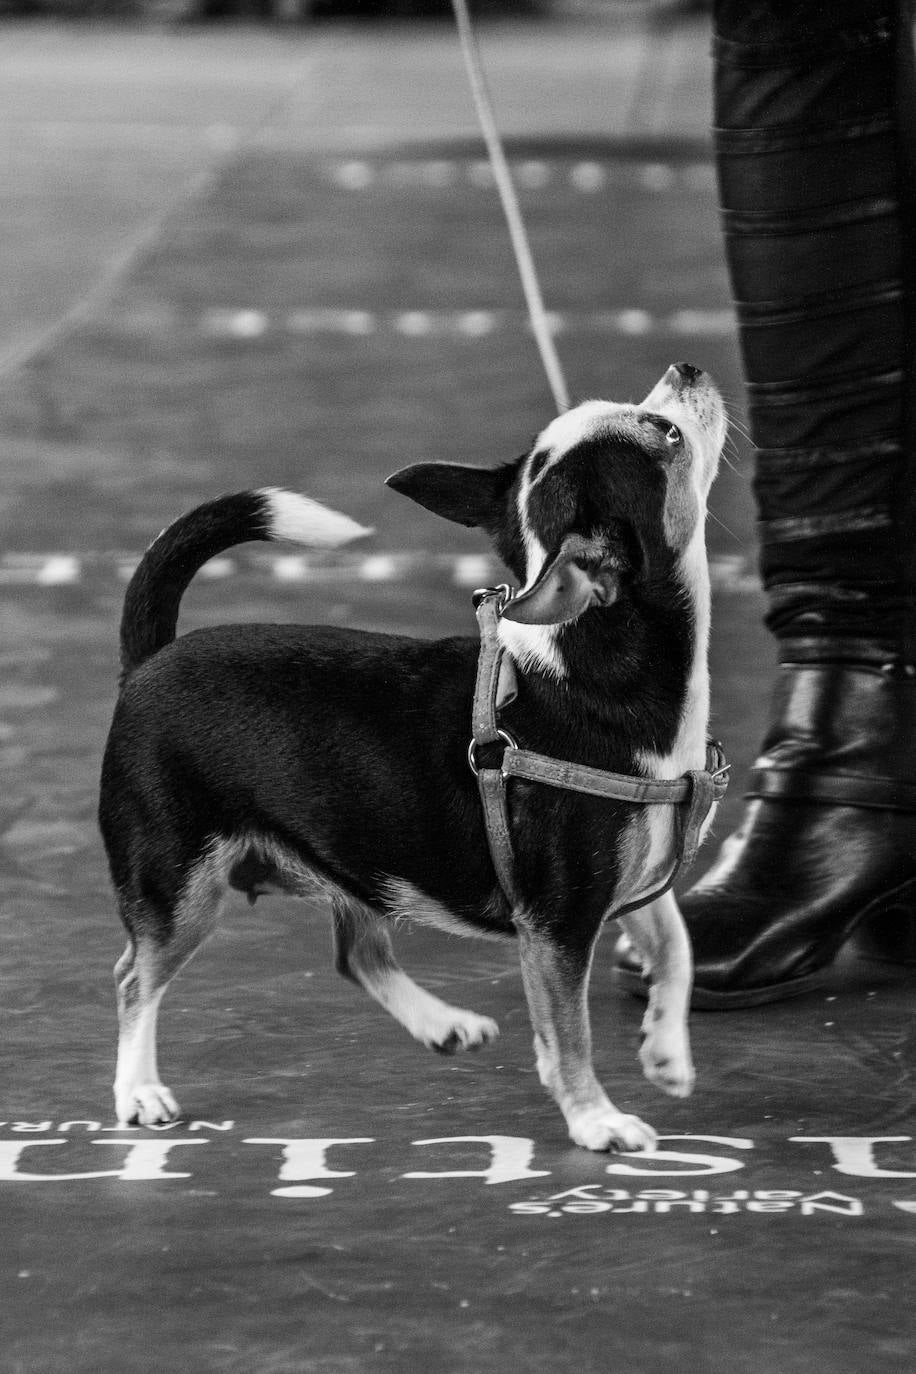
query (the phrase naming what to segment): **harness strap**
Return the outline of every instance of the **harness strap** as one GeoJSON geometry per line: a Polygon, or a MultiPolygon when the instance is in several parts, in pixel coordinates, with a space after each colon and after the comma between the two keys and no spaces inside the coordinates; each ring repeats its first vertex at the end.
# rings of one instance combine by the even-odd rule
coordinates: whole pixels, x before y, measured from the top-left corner
{"type": "Polygon", "coordinates": [[[504,652],[498,637],[498,622],[501,610],[509,598],[510,589],[506,586],[486,591],[476,602],[476,612],[481,638],[473,704],[473,724],[472,747],[496,743],[500,736],[497,720],[499,678],[504,652]]]}
{"type": "Polygon", "coordinates": [[[483,814],[492,861],[501,887],[513,910],[520,905],[514,878],[514,858],[505,793],[505,782],[500,769],[480,769],[477,774],[479,791],[483,807],[483,814]]]}
{"type": "Polygon", "coordinates": [[[475,607],[481,638],[473,706],[473,733],[468,753],[469,764],[477,777],[490,853],[500,886],[513,909],[520,904],[514,880],[514,861],[502,766],[488,767],[478,765],[477,749],[503,741],[507,748],[514,747],[514,740],[498,726],[501,671],[505,657],[498,635],[498,623],[501,610],[511,596],[511,589],[505,585],[475,593],[475,607]]]}
{"type": "Polygon", "coordinates": [[[561,788],[617,800],[643,804],[684,802],[691,794],[690,774],[676,780],[652,780],[600,770],[589,766],[570,763],[517,748],[509,748],[503,761],[502,770],[504,777],[519,777],[561,788]]]}
{"type": "Polygon", "coordinates": [[[514,861],[505,784],[512,777],[567,790],[638,805],[666,804],[680,807],[680,822],[672,873],[665,884],[651,895],[617,909],[617,915],[644,905],[667,892],[681,870],[695,861],[703,825],[713,804],[724,796],[728,783],[729,766],[719,742],[708,742],[704,769],[690,771],[679,779],[656,780],[615,773],[557,759],[519,748],[514,739],[498,725],[498,709],[514,696],[514,682],[504,670],[512,660],[505,659],[498,635],[499,616],[513,593],[507,585],[476,591],[474,599],[481,639],[473,707],[473,733],[468,752],[470,766],[477,777],[487,837],[494,868],[503,891],[513,908],[519,904],[514,877],[514,861]],[[499,766],[484,765],[477,752],[500,743],[504,746],[499,766]]]}

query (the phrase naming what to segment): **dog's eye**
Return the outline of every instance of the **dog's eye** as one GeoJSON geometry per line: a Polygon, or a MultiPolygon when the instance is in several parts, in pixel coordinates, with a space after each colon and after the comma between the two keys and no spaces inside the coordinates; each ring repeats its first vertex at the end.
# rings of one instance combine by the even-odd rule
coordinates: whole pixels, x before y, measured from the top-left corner
{"type": "Polygon", "coordinates": [[[681,444],[683,439],[682,433],[678,427],[665,417],[660,415],[646,415],[645,419],[663,436],[667,444],[673,447],[681,444]]]}

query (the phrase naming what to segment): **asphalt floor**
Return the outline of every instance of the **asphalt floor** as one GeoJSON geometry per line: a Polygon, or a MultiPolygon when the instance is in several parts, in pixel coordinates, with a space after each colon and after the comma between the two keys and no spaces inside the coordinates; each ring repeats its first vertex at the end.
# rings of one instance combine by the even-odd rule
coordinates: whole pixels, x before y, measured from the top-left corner
{"type": "MultiPolygon", "coordinates": [[[[133,29],[7,24],[0,49],[0,118],[5,138],[0,309],[0,946],[1,1369],[16,1374],[194,1368],[208,1371],[597,1370],[770,1372],[906,1370],[915,1351],[909,1259],[916,1213],[911,986],[883,967],[848,960],[823,993],[760,1011],[692,1018],[699,1089],[686,1103],[659,1098],[637,1073],[638,1005],[613,990],[608,937],[592,982],[596,1062],[613,1095],[667,1136],[652,1162],[574,1151],[537,1081],[515,952],[407,928],[397,936],[402,962],[425,986],[500,1021],[498,1047],[466,1060],[429,1057],[331,969],[326,913],[276,898],[232,906],[218,935],[167,994],[161,1058],[188,1115],[167,1131],[117,1128],[110,1093],[115,1038],[111,967],[122,945],[94,819],[99,758],[115,696],[117,620],[126,577],[145,545],[171,517],[223,490],[272,484],[301,489],[376,528],[371,542],[337,559],[245,549],[217,562],[190,589],[181,625],[288,618],[428,635],[472,631],[469,590],[496,571],[479,535],[446,527],[383,488],[388,471],[424,457],[486,464],[517,456],[551,414],[452,35],[445,25],[328,25],[294,31],[133,29]]],[[[730,396],[737,428],[712,504],[714,724],[735,763],[736,784],[716,826],[721,838],[740,814],[741,776],[759,746],[772,652],[760,627],[749,452],[741,431],[741,380],[719,237],[708,136],[708,33],[702,16],[664,21],[615,9],[604,19],[486,26],[482,45],[564,363],[576,396],[639,397],[675,357],[706,365],[730,396]]]]}

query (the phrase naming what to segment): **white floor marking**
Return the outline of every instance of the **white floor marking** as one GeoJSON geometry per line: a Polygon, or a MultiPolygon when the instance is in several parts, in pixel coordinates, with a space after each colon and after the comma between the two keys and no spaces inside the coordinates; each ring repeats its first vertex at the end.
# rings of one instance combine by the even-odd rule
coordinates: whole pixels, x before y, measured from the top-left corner
{"type": "Polygon", "coordinates": [[[609,332],[613,332],[615,327],[620,332],[627,335],[641,335],[651,333],[656,324],[653,318],[646,310],[633,308],[619,311],[609,316],[609,332]]]}
{"type": "Polygon", "coordinates": [[[378,319],[373,312],[361,309],[337,309],[320,307],[292,310],[285,315],[280,326],[290,333],[312,334],[318,332],[341,333],[357,337],[371,335],[378,327],[378,319]]]}
{"type": "Polygon", "coordinates": [[[457,586],[474,588],[488,584],[488,579],[492,579],[495,574],[494,561],[486,555],[472,555],[461,555],[454,559],[452,565],[452,580],[457,586]]]}
{"type": "MultiPolygon", "coordinates": [[[[457,309],[415,308],[391,311],[375,311],[354,308],[306,307],[278,312],[252,308],[219,307],[206,310],[199,318],[196,329],[206,337],[256,345],[267,336],[279,332],[297,336],[344,335],[356,338],[392,334],[404,339],[426,340],[431,337],[472,341],[500,332],[509,333],[528,332],[529,325],[523,311],[516,309],[457,309]]],[[[548,312],[548,324],[553,335],[594,333],[628,337],[654,334],[714,338],[727,337],[735,332],[734,314],[729,308],[698,309],[686,308],[658,315],[639,307],[626,307],[598,310],[555,310],[548,312]]],[[[163,314],[141,323],[141,333],[152,333],[182,327],[179,319],[163,314]]]]}
{"type": "MultiPolygon", "coordinates": [[[[525,193],[538,192],[553,186],[590,196],[613,187],[632,187],[655,195],[686,191],[712,194],[715,187],[715,174],[711,161],[678,162],[636,161],[621,157],[608,156],[603,158],[523,157],[510,158],[510,165],[518,188],[525,193]]],[[[331,184],[350,192],[370,192],[382,188],[442,190],[464,185],[490,192],[494,184],[492,169],[487,161],[477,158],[422,159],[380,157],[376,159],[330,159],[322,164],[324,175],[331,184]]]]}
{"type": "Polygon", "coordinates": [[[666,318],[666,327],[669,332],[684,335],[724,335],[733,331],[735,327],[734,313],[730,309],[724,308],[719,310],[704,310],[688,309],[678,310],[666,318]]]}
{"type": "Polygon", "coordinates": [[[68,585],[80,582],[82,570],[80,560],[77,556],[65,554],[49,555],[41,564],[36,573],[36,580],[39,585],[50,586],[68,585]]]}
{"type": "Polygon", "coordinates": [[[389,554],[377,554],[365,558],[359,568],[358,573],[361,580],[372,582],[389,582],[398,579],[400,570],[398,556],[389,554]]]}
{"type": "Polygon", "coordinates": [[[254,309],[237,309],[223,307],[205,311],[200,320],[200,332],[213,337],[228,337],[243,341],[253,340],[262,337],[267,331],[270,325],[270,317],[265,311],[254,309]]]}
{"type": "Polygon", "coordinates": [[[397,332],[406,336],[416,338],[425,337],[434,332],[436,323],[435,312],[415,310],[402,312],[395,317],[395,328],[397,332]]]}
{"type": "MultiPolygon", "coordinates": [[[[545,312],[545,318],[548,329],[551,335],[555,336],[568,331],[570,317],[562,312],[553,310],[549,310],[545,312]]],[[[530,323],[526,322],[526,328],[530,330],[530,323]]]]}
{"type": "Polygon", "coordinates": [[[219,556],[212,559],[201,568],[198,575],[208,580],[221,580],[232,576],[239,570],[236,561],[230,557],[219,556]]]}
{"type": "Polygon", "coordinates": [[[479,338],[492,333],[497,326],[497,317],[495,312],[484,310],[464,311],[457,321],[459,332],[471,338],[479,338]]]}
{"type": "Polygon", "coordinates": [[[593,194],[603,189],[608,181],[608,173],[605,167],[597,162],[583,162],[575,164],[571,169],[569,175],[570,183],[574,189],[585,194],[593,194]]]}
{"type": "MultiPolygon", "coordinates": [[[[360,583],[414,583],[426,576],[442,579],[463,590],[505,581],[506,572],[496,559],[486,554],[435,554],[420,550],[386,550],[373,553],[339,550],[328,553],[286,553],[252,550],[238,557],[220,556],[205,564],[197,575],[205,580],[226,581],[235,577],[268,577],[283,583],[354,586],[360,583]]],[[[0,554],[0,586],[60,587],[70,585],[103,585],[112,578],[126,583],[136,568],[140,556],[85,551],[81,552],[17,553],[0,554]]],[[[715,591],[733,594],[753,594],[761,589],[754,556],[718,555],[710,559],[710,576],[715,591]]]]}
{"type": "Polygon", "coordinates": [[[369,163],[362,161],[347,161],[336,165],[332,170],[333,179],[341,186],[350,190],[363,190],[372,185],[375,179],[375,170],[369,163]]]}
{"type": "Polygon", "coordinates": [[[308,572],[309,560],[306,555],[289,554],[277,555],[273,562],[272,570],[274,576],[278,581],[289,582],[308,581],[308,572]]]}

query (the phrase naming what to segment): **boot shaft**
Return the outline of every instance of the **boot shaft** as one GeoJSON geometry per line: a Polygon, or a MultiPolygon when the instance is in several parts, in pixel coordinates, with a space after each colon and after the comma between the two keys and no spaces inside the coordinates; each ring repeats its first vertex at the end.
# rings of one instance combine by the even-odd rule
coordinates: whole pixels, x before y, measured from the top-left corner
{"type": "Polygon", "coordinates": [[[773,0],[720,0],[716,14],[715,134],[726,252],[738,314],[752,434],[758,449],[755,489],[760,518],[763,581],[770,598],[768,623],[778,636],[849,636],[882,641],[879,656],[911,660],[916,643],[914,518],[913,357],[916,340],[916,94],[908,7],[869,0],[807,4],[773,0]]]}

